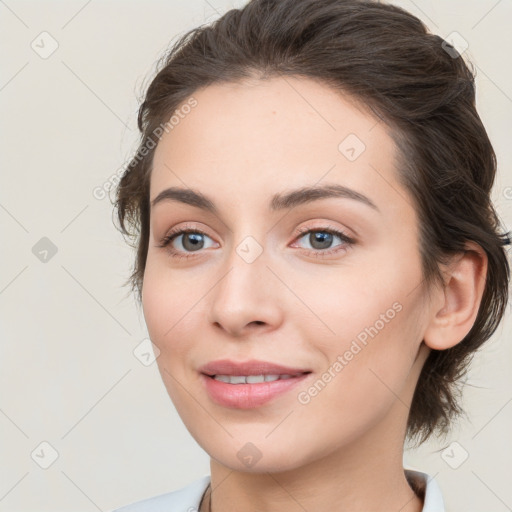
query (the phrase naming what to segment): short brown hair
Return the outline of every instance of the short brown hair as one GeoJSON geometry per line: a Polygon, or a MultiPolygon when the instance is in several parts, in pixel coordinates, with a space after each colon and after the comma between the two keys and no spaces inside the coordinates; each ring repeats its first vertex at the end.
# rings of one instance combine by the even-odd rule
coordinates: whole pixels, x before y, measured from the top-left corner
{"type": "Polygon", "coordinates": [[[457,385],[465,374],[474,353],[495,331],[506,311],[510,272],[504,245],[509,243],[508,233],[500,233],[500,223],[490,198],[496,172],[495,154],[476,109],[474,75],[461,57],[438,36],[431,34],[420,20],[398,7],[373,1],[345,0],[253,0],[242,8],[230,10],[214,22],[192,29],[178,39],[159,65],[160,69],[149,86],[138,113],[138,126],[141,133],[140,145],[118,185],[116,203],[121,232],[134,242],[137,253],[133,271],[126,284],[131,283],[140,303],[149,236],[149,187],[156,132],[180,105],[198,89],[214,83],[239,81],[252,77],[295,76],[318,80],[366,105],[391,128],[391,133],[400,153],[399,179],[412,196],[420,221],[420,245],[424,283],[443,283],[439,265],[448,261],[448,257],[464,250],[465,241],[474,241],[485,250],[488,260],[486,283],[478,314],[472,329],[460,343],[446,350],[432,350],[424,365],[414,393],[407,424],[407,436],[420,438],[420,445],[434,432],[447,433],[452,419],[463,412],[456,397],[457,385]]]}

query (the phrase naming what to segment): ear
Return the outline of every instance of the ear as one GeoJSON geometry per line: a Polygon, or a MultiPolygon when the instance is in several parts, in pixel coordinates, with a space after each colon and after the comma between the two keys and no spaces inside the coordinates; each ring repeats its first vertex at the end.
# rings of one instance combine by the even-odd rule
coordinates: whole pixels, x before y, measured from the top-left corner
{"type": "Polygon", "coordinates": [[[467,242],[465,251],[456,255],[444,272],[445,276],[445,290],[436,290],[436,300],[431,303],[432,310],[429,323],[424,335],[424,343],[433,350],[444,350],[450,348],[461,342],[471,329],[476,319],[486,283],[488,261],[487,254],[476,242],[467,242]]]}

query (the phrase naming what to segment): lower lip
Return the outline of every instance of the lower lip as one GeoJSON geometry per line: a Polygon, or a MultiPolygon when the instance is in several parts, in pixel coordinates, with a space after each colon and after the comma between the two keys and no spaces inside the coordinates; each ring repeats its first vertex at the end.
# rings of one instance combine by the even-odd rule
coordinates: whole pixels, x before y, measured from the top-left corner
{"type": "Polygon", "coordinates": [[[212,377],[202,374],[201,375],[202,380],[211,399],[218,404],[227,407],[243,409],[248,409],[260,406],[268,402],[277,396],[289,391],[307,378],[311,374],[301,374],[300,376],[268,382],[249,384],[231,384],[216,380],[212,377]]]}

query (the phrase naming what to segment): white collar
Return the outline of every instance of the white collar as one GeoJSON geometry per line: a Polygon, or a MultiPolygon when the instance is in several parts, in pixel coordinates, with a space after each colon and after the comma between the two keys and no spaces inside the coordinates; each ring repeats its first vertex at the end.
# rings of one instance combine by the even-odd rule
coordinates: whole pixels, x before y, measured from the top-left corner
{"type": "Polygon", "coordinates": [[[435,478],[423,472],[408,469],[404,469],[406,477],[418,486],[424,488],[424,503],[422,512],[445,512],[445,508],[441,490],[435,478]]]}

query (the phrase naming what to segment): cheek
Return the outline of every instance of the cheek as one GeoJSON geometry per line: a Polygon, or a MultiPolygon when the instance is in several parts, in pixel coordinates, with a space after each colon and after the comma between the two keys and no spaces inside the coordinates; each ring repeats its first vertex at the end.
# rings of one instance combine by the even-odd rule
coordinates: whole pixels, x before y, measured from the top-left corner
{"type": "Polygon", "coordinates": [[[190,307],[184,303],[183,294],[179,293],[175,287],[169,285],[168,279],[162,278],[162,272],[158,272],[153,266],[147,266],[144,278],[144,283],[142,293],[142,307],[146,325],[151,340],[158,348],[160,352],[156,361],[158,369],[170,399],[178,410],[182,410],[187,404],[182,401],[187,398],[182,396],[183,390],[180,384],[185,382],[186,378],[185,367],[183,363],[187,357],[187,351],[190,345],[183,333],[193,316],[193,310],[187,314],[190,307]]]}
{"type": "Polygon", "coordinates": [[[155,279],[151,271],[146,271],[144,279],[142,294],[142,306],[145,322],[152,341],[162,350],[163,348],[162,343],[165,333],[172,325],[172,315],[170,306],[172,300],[171,293],[164,293],[163,284],[155,279]]]}
{"type": "Polygon", "coordinates": [[[395,405],[399,410],[403,405],[396,401],[402,393],[412,365],[411,349],[406,345],[413,346],[406,334],[407,330],[402,316],[403,310],[383,328],[377,334],[369,329],[372,334],[368,334],[366,344],[347,334],[346,338],[342,332],[357,331],[357,329],[339,329],[340,334],[327,350],[327,338],[323,350],[327,357],[327,363],[309,388],[305,388],[298,405],[300,414],[299,422],[305,431],[304,435],[318,436],[319,421],[326,436],[333,436],[342,442],[348,444],[383,419],[395,405]]]}
{"type": "Polygon", "coordinates": [[[381,333],[389,330],[389,325],[400,320],[402,305],[402,294],[397,283],[390,282],[389,272],[385,271],[380,274],[378,269],[371,272],[353,268],[343,268],[336,275],[333,271],[329,277],[310,282],[301,289],[296,283],[294,289],[302,301],[298,323],[308,330],[307,339],[318,340],[318,347],[332,355],[332,350],[339,354],[349,349],[352,340],[357,340],[364,346],[365,341],[371,340],[374,336],[383,337],[381,333]],[[308,306],[306,311],[304,305],[308,306]]]}
{"type": "Polygon", "coordinates": [[[148,332],[152,342],[160,349],[160,354],[156,361],[161,375],[172,401],[177,404],[182,398],[183,388],[179,385],[190,379],[194,366],[200,362],[198,348],[202,343],[201,337],[204,333],[205,319],[204,303],[206,291],[200,285],[206,281],[204,277],[192,277],[188,274],[173,271],[164,265],[148,261],[144,278],[144,284],[142,292],[142,308],[148,332]]]}
{"type": "Polygon", "coordinates": [[[325,368],[319,370],[332,374],[324,376],[331,381],[323,388],[324,399],[347,411],[357,411],[363,415],[371,415],[383,410],[396,398],[394,393],[400,393],[412,366],[421,338],[422,321],[421,316],[422,306],[416,295],[412,293],[410,284],[417,277],[413,267],[401,270],[383,267],[379,270],[364,276],[346,275],[308,296],[310,307],[330,330],[324,335],[319,335],[317,318],[314,323],[304,321],[300,324],[307,328],[306,338],[314,341],[316,348],[324,354],[325,368]]]}
{"type": "Polygon", "coordinates": [[[180,272],[174,272],[164,262],[165,257],[160,254],[155,254],[150,251],[146,264],[142,293],[142,304],[144,316],[149,332],[158,341],[171,339],[176,331],[180,328],[183,321],[187,321],[187,313],[192,307],[194,303],[194,296],[200,294],[190,291],[197,289],[190,282],[180,281],[180,272]]]}
{"type": "Polygon", "coordinates": [[[171,284],[170,280],[165,274],[165,269],[159,269],[150,263],[146,268],[142,293],[142,307],[145,321],[150,338],[160,351],[160,355],[157,360],[158,365],[165,363],[167,370],[171,371],[169,363],[179,357],[183,347],[186,346],[184,337],[180,335],[189,323],[193,313],[184,294],[180,292],[180,287],[175,283],[171,284]]]}

